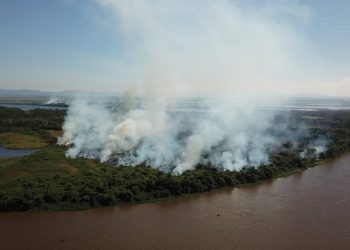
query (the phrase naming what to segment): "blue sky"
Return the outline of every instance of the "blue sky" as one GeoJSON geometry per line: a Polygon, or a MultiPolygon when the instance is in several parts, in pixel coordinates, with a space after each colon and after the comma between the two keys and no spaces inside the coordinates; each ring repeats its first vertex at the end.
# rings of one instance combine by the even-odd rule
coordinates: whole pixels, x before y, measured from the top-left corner
{"type": "MultiPolygon", "coordinates": [[[[118,91],[118,79],[123,77],[123,70],[118,70],[118,65],[123,61],[126,65],[131,62],[125,52],[126,45],[117,30],[113,29],[109,18],[110,12],[92,1],[82,0],[0,0],[0,88],[23,88],[49,90],[76,90],[80,89],[102,91],[118,91]]],[[[307,0],[298,2],[308,7],[310,11],[310,20],[301,28],[314,52],[322,56],[327,62],[327,74],[322,72],[322,79],[329,82],[329,88],[338,81],[347,81],[350,75],[350,1],[344,0],[307,0]]],[[[327,86],[324,82],[323,92],[327,92],[327,86]]],[[[318,82],[316,77],[312,82],[318,82]]]]}
{"type": "MultiPolygon", "coordinates": [[[[110,81],[107,76],[111,73],[108,65],[119,53],[116,39],[114,35],[100,27],[90,19],[88,6],[79,1],[73,2],[54,0],[47,1],[43,0],[0,0],[0,7],[0,87],[5,88],[29,88],[54,90],[73,89],[81,89],[86,84],[94,85],[99,78],[103,81],[110,81]]],[[[101,86],[91,86],[91,90],[100,88],[101,86]]],[[[103,87],[108,89],[108,85],[103,87]]]]}
{"type": "Polygon", "coordinates": [[[312,23],[309,28],[309,33],[311,38],[315,44],[320,50],[324,50],[325,54],[331,58],[348,64],[349,67],[350,59],[350,17],[349,13],[350,9],[350,1],[344,0],[333,1],[321,0],[314,0],[312,1],[305,1],[312,9],[314,13],[312,23]]]}

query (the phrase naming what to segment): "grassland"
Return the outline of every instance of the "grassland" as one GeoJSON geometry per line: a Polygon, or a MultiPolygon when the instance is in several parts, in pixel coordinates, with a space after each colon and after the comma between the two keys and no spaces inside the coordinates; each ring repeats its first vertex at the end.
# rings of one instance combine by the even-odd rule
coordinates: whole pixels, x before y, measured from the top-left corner
{"type": "Polygon", "coordinates": [[[0,134],[0,145],[6,148],[11,149],[35,149],[42,148],[48,145],[48,144],[44,139],[39,136],[34,134],[35,133],[29,134],[14,132],[3,132],[1,133],[0,134]]]}
{"type": "Polygon", "coordinates": [[[0,103],[5,104],[28,104],[39,105],[46,102],[51,98],[48,97],[27,97],[23,96],[19,97],[11,96],[0,96],[0,103]]]}

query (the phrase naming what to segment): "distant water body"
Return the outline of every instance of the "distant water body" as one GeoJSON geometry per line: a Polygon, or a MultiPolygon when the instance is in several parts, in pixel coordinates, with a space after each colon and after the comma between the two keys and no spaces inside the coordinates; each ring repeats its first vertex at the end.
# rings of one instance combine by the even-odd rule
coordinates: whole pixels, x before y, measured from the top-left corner
{"type": "Polygon", "coordinates": [[[39,150],[36,149],[24,149],[26,150],[18,149],[8,149],[1,147],[0,148],[0,158],[9,157],[17,157],[22,156],[29,155],[39,150]]]}
{"type": "MultiPolygon", "coordinates": [[[[307,111],[330,110],[350,110],[350,98],[297,98],[295,99],[286,100],[282,99],[274,99],[267,105],[262,105],[258,107],[263,110],[267,110],[292,111],[307,111]]],[[[209,104],[210,106],[210,101],[206,103],[205,99],[191,99],[187,100],[182,100],[173,102],[169,102],[167,107],[170,112],[206,112],[209,104]]],[[[64,110],[68,107],[56,106],[43,105],[23,104],[0,104],[0,106],[12,108],[17,108],[23,110],[44,109],[48,109],[52,110],[59,109],[64,110]]],[[[101,103],[105,103],[107,107],[113,108],[118,105],[121,100],[117,98],[116,100],[112,101],[108,99],[96,101],[97,100],[91,100],[91,102],[101,103]]],[[[146,100],[135,98],[133,103],[137,106],[141,107],[143,102],[149,102],[146,100]]]]}
{"type": "Polygon", "coordinates": [[[94,209],[83,211],[23,213],[0,213],[0,228],[1,248],[9,250],[14,249],[217,249],[350,249],[350,154],[327,165],[316,167],[288,177],[269,181],[247,188],[232,188],[195,195],[191,197],[153,203],[94,209]]]}
{"type": "Polygon", "coordinates": [[[63,110],[67,109],[67,107],[53,106],[41,105],[23,104],[0,104],[0,106],[5,107],[11,108],[15,108],[20,109],[25,111],[37,109],[42,109],[57,110],[55,109],[63,110]]]}

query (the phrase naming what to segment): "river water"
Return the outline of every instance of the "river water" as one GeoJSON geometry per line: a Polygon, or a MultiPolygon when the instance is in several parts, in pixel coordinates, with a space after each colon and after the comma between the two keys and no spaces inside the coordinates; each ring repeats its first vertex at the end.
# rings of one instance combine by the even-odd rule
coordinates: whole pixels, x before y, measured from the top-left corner
{"type": "Polygon", "coordinates": [[[289,177],[266,182],[252,187],[228,189],[201,194],[191,197],[162,202],[69,212],[7,213],[0,214],[0,249],[194,249],[350,249],[350,154],[330,164],[313,168],[289,177]]]}

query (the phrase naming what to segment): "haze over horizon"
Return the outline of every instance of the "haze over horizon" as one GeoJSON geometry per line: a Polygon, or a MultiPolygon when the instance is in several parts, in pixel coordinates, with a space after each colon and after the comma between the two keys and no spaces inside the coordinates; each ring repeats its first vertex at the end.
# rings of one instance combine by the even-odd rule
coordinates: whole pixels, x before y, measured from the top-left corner
{"type": "Polygon", "coordinates": [[[142,88],[153,92],[152,84],[157,81],[157,91],[172,93],[175,85],[179,95],[185,93],[198,94],[198,90],[212,92],[212,86],[225,92],[227,87],[232,86],[232,90],[256,91],[262,93],[310,94],[350,96],[350,30],[348,29],[350,5],[348,1],[235,1],[223,0],[215,3],[190,1],[145,1],[141,3],[136,1],[104,0],[80,0],[32,1],[15,0],[0,2],[0,89],[36,89],[50,91],[78,90],[110,92],[122,92],[130,86],[134,89],[147,82],[142,88]]]}

